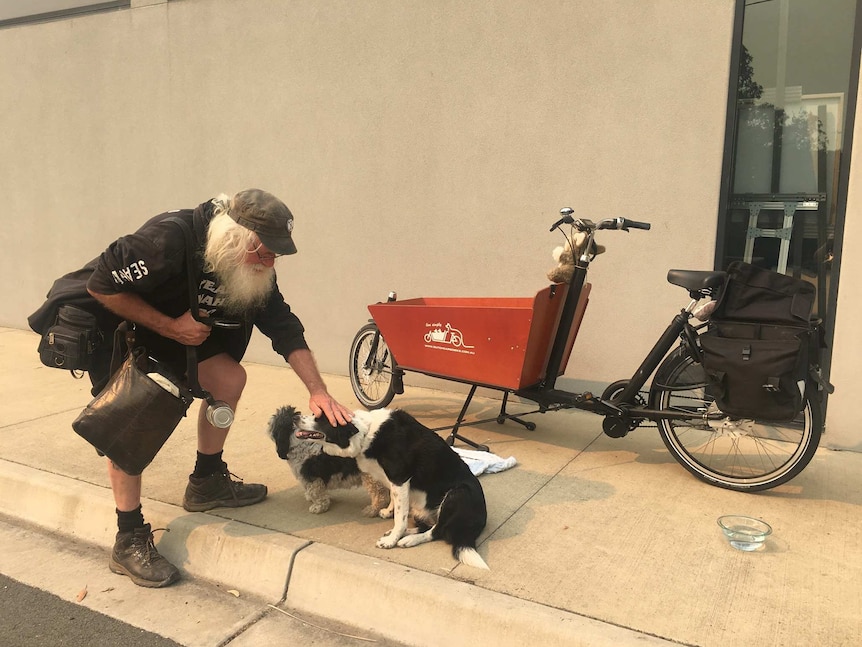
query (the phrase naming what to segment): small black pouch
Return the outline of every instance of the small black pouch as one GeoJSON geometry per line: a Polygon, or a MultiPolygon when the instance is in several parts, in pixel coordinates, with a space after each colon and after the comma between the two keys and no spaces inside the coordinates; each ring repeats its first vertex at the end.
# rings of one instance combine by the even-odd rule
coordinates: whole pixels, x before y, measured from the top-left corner
{"type": "Polygon", "coordinates": [[[98,327],[96,317],[87,311],[72,305],[64,305],[59,307],[55,321],[42,335],[38,349],[40,360],[45,366],[73,371],[85,371],[89,369],[92,355],[104,337],[98,327]]]}

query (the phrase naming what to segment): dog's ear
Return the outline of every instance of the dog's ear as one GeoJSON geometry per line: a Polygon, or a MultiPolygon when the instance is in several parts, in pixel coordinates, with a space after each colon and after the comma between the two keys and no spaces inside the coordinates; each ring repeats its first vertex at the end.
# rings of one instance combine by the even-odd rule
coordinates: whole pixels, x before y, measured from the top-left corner
{"type": "Polygon", "coordinates": [[[351,438],[358,433],[359,430],[351,423],[347,423],[346,425],[342,425],[331,428],[331,431],[326,431],[327,441],[335,444],[339,447],[345,449],[349,447],[351,438]]]}
{"type": "Polygon", "coordinates": [[[269,434],[275,443],[277,455],[282,459],[287,459],[287,455],[290,449],[291,438],[294,432],[296,419],[300,415],[295,408],[288,406],[279,408],[271,419],[269,425],[269,434]]]}

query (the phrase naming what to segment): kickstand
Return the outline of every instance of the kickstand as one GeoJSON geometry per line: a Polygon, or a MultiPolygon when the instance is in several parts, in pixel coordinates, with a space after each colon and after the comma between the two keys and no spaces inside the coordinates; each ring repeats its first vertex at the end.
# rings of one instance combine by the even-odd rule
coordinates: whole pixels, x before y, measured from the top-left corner
{"type": "Polygon", "coordinates": [[[496,420],[498,424],[502,424],[507,420],[511,420],[523,426],[530,431],[534,431],[536,428],[536,424],[532,422],[523,420],[515,415],[509,414],[506,411],[509,392],[504,390],[500,412],[496,420]]]}
{"type": "Polygon", "coordinates": [[[467,409],[476,391],[477,385],[473,384],[450,434],[446,440],[450,446],[454,446],[455,441],[459,440],[464,443],[471,446],[480,451],[489,452],[489,448],[487,445],[479,444],[459,434],[458,430],[464,421],[467,409]]]}

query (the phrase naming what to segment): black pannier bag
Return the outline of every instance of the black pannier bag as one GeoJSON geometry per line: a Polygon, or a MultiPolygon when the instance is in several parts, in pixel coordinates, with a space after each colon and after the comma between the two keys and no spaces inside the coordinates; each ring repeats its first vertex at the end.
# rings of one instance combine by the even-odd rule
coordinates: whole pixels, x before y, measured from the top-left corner
{"type": "Polygon", "coordinates": [[[811,316],[816,290],[812,284],[742,262],[733,262],[728,269],[728,278],[718,303],[711,317],[708,331],[700,336],[703,366],[711,383],[707,390],[721,410],[731,416],[779,421],[791,420],[803,409],[810,364],[818,364],[822,338],[817,322],[811,322],[811,316]]]}
{"type": "Polygon", "coordinates": [[[739,261],[730,264],[727,271],[727,280],[722,290],[720,298],[711,318],[717,320],[731,320],[752,321],[808,327],[816,295],[816,289],[814,285],[805,281],[739,261]]]}

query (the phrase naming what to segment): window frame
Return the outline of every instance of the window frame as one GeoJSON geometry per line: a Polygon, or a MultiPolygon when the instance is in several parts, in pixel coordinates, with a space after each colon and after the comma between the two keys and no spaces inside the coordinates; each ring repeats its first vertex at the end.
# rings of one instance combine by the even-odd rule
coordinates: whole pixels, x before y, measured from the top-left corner
{"type": "MultiPolygon", "coordinates": [[[[824,377],[829,378],[832,356],[831,352],[835,325],[838,287],[840,282],[847,200],[860,70],[860,53],[862,43],[862,0],[856,0],[856,6],[848,92],[844,115],[842,151],[839,167],[838,188],[834,197],[837,215],[834,231],[834,257],[832,263],[832,277],[826,297],[826,312],[821,315],[825,328],[827,349],[823,352],[822,365],[824,377]]],[[[725,252],[725,235],[728,219],[734,170],[737,117],[736,110],[738,97],[739,65],[742,52],[743,29],[746,0],[736,0],[728,86],[727,109],[722,170],[718,211],[715,252],[713,268],[720,271],[725,252]]]]}

